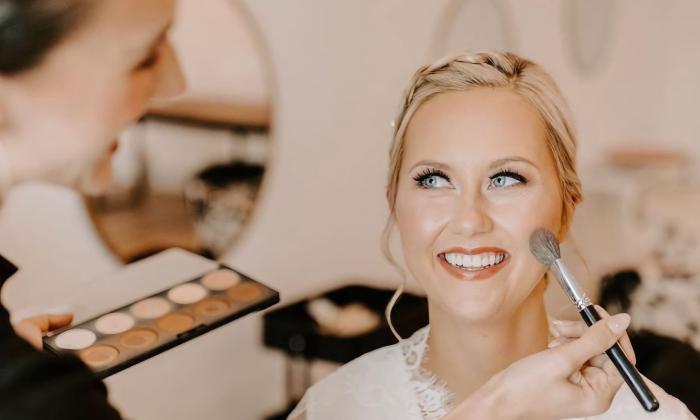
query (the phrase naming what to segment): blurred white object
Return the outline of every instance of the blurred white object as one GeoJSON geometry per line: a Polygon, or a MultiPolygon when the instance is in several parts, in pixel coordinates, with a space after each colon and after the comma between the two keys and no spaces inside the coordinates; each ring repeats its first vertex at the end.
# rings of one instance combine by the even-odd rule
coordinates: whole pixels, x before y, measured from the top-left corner
{"type": "Polygon", "coordinates": [[[380,322],[380,317],[364,305],[360,303],[354,303],[340,307],[326,298],[318,298],[311,301],[307,304],[307,311],[318,324],[325,333],[342,337],[355,336],[369,332],[377,328],[380,322]]]}

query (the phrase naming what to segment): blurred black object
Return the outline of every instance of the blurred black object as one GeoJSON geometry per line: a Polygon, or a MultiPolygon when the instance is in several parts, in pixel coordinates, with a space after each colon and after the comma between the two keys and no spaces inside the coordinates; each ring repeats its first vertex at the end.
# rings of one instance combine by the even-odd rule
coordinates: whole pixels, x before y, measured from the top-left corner
{"type": "MultiPolygon", "coordinates": [[[[674,338],[662,335],[663,331],[635,331],[631,329],[629,336],[637,358],[636,366],[642,374],[665,390],[669,394],[681,400],[695,416],[700,416],[700,354],[694,347],[687,343],[674,338]]],[[[611,313],[628,312],[640,303],[635,301],[634,292],[641,284],[641,278],[635,270],[626,270],[604,277],[601,284],[601,305],[611,313]]]]}
{"type": "MultiPolygon", "coordinates": [[[[320,360],[344,364],[368,352],[397,342],[390,329],[388,323],[384,317],[384,311],[394,292],[393,290],[384,290],[363,286],[353,285],[330,291],[320,296],[329,300],[340,307],[355,303],[360,303],[379,315],[382,320],[378,328],[364,334],[348,337],[342,337],[324,334],[320,330],[319,326],[309,314],[306,308],[311,299],[306,299],[267,313],[264,318],[264,346],[284,351],[288,356],[288,362],[296,359],[305,361],[320,360]]],[[[392,311],[392,322],[402,337],[407,337],[428,324],[428,307],[426,298],[404,292],[392,311]]],[[[298,402],[296,394],[288,389],[288,408],[283,412],[267,418],[271,420],[285,419],[298,402]]],[[[306,387],[311,386],[309,376],[307,363],[301,375],[307,375],[303,379],[306,387]]],[[[295,374],[288,363],[287,383],[289,388],[292,381],[289,376],[295,374]]]]}
{"type": "Polygon", "coordinates": [[[632,304],[631,299],[634,291],[641,283],[641,279],[638,273],[633,270],[625,270],[603,277],[601,284],[601,290],[600,305],[604,307],[609,313],[617,313],[628,312],[632,304]]]}
{"type": "Polygon", "coordinates": [[[200,172],[185,185],[184,192],[185,199],[194,216],[194,220],[197,236],[205,252],[215,256],[220,256],[229,250],[241,233],[252,215],[264,173],[264,167],[257,164],[237,160],[226,163],[211,166],[200,172]]]}
{"type": "Polygon", "coordinates": [[[192,207],[196,217],[200,218],[204,218],[206,214],[215,193],[223,191],[233,186],[240,185],[246,185],[257,191],[257,189],[261,183],[264,172],[264,167],[260,165],[239,161],[233,161],[228,163],[213,165],[199,172],[185,187],[185,196],[192,207]]]}
{"type": "MultiPolygon", "coordinates": [[[[354,337],[338,337],[321,333],[318,326],[305,309],[309,299],[266,313],[264,320],[264,344],[268,347],[281,350],[292,356],[300,356],[306,359],[319,359],[344,364],[368,352],[397,342],[384,318],[384,311],[394,292],[390,290],[383,290],[362,286],[347,286],[321,295],[339,306],[343,306],[353,303],[361,303],[381,316],[383,321],[378,329],[354,337]]],[[[403,294],[393,310],[392,321],[399,334],[406,338],[428,323],[427,302],[425,298],[410,294],[403,294]]]]}

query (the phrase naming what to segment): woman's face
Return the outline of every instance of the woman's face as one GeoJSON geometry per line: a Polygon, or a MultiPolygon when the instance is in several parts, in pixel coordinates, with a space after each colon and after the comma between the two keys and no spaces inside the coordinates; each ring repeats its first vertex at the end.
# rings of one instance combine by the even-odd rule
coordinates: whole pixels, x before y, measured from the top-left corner
{"type": "Polygon", "coordinates": [[[395,215],[405,260],[409,269],[425,290],[432,305],[439,305],[441,309],[462,319],[478,322],[511,315],[533,291],[543,289],[542,280],[545,270],[529,252],[529,236],[537,227],[545,227],[555,232],[559,230],[562,213],[562,203],[554,161],[545,141],[545,128],[535,108],[517,94],[505,89],[478,88],[465,92],[443,93],[429,100],[418,109],[409,124],[405,135],[406,147],[399,180],[395,215]]]}
{"type": "Polygon", "coordinates": [[[183,81],[179,66],[167,38],[167,31],[173,18],[174,0],[102,0],[95,2],[88,0],[91,8],[84,21],[52,50],[38,67],[15,76],[0,79],[0,133],[8,151],[12,173],[19,181],[36,179],[75,185],[88,174],[99,175],[105,180],[111,172],[105,166],[116,145],[117,136],[127,126],[142,116],[150,100],[172,96],[182,91],[183,81]]]}

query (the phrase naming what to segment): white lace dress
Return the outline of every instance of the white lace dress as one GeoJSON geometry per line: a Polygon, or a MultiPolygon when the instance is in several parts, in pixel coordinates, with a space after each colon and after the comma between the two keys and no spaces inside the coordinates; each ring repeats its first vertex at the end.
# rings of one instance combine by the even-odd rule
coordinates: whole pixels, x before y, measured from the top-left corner
{"type": "MultiPolygon", "coordinates": [[[[451,396],[446,387],[432,375],[421,367],[426,350],[429,327],[425,327],[409,338],[396,344],[373,351],[345,365],[309,389],[288,420],[356,420],[385,420],[390,419],[413,420],[438,420],[449,412],[451,396]]],[[[621,420],[690,420],[695,419],[682,402],[670,396],[652,382],[651,387],[660,402],[660,409],[653,414],[645,413],[627,386],[621,387],[609,410],[602,415],[578,420],[621,420]]]]}

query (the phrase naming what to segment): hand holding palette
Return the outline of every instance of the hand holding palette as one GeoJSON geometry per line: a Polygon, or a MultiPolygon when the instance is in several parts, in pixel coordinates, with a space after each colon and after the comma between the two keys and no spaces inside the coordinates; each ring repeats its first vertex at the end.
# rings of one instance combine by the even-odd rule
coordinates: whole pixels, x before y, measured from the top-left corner
{"type": "Polygon", "coordinates": [[[44,337],[44,349],[55,354],[76,354],[101,378],[111,375],[173,347],[252,312],[262,310],[278,302],[280,297],[277,292],[229,268],[223,266],[202,276],[180,284],[69,328],[44,337]]]}

